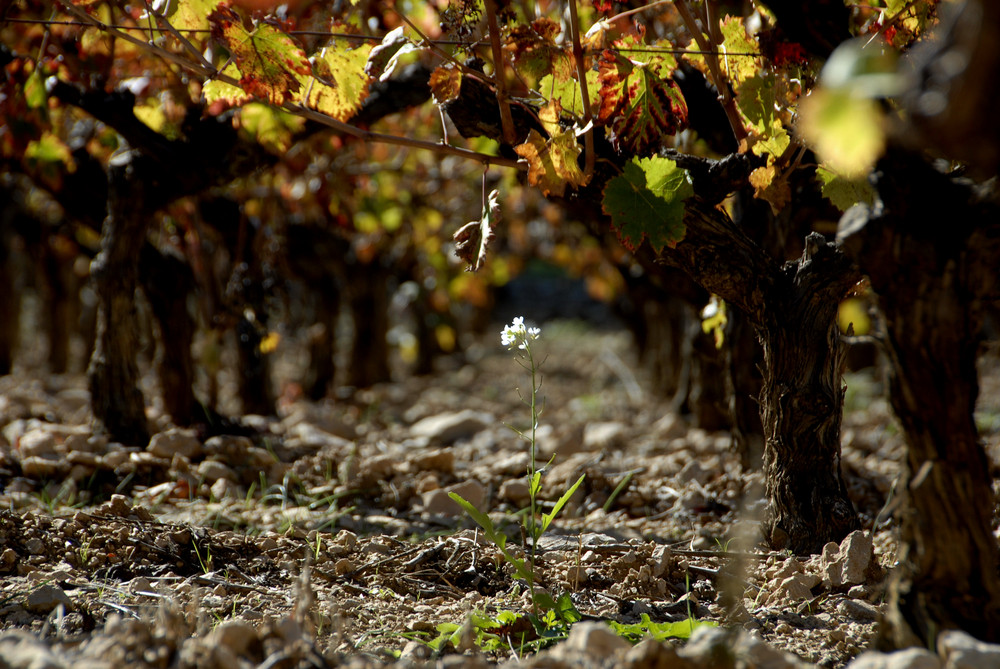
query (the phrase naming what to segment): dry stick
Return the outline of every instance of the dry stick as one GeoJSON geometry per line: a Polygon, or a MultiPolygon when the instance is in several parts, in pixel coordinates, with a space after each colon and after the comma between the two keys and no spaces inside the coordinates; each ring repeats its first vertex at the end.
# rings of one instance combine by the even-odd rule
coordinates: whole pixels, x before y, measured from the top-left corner
{"type": "Polygon", "coordinates": [[[585,142],[585,162],[584,173],[585,177],[588,181],[593,172],[595,161],[592,114],[584,58],[579,32],[579,24],[576,0],[569,0],[571,33],[573,44],[573,53],[576,64],[581,93],[584,114],[585,142]]]}
{"type": "Polygon", "coordinates": [[[506,144],[513,146],[516,141],[514,125],[509,103],[504,73],[504,63],[497,18],[495,0],[485,0],[485,7],[492,51],[494,62],[494,78],[500,110],[503,138],[506,144]]]}
{"type": "MultiPolygon", "coordinates": [[[[717,44],[712,44],[707,41],[698,26],[686,0],[675,0],[674,3],[689,32],[691,32],[699,47],[705,54],[705,59],[708,66],[711,79],[717,90],[728,119],[738,142],[742,142],[747,137],[747,133],[728,87],[721,73],[717,57],[717,44]]],[[[712,0],[706,0],[709,4],[712,0]]]]}

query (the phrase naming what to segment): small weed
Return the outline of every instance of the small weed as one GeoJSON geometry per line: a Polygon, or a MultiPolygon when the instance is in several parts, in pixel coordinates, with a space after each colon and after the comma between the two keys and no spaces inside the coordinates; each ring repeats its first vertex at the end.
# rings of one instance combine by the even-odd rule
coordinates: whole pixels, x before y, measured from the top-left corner
{"type": "Polygon", "coordinates": [[[548,595],[535,595],[535,565],[538,541],[584,480],[583,475],[556,501],[551,512],[542,514],[539,522],[538,515],[538,501],[542,488],[542,469],[537,468],[537,430],[540,413],[538,394],[540,387],[539,370],[541,363],[536,363],[531,344],[540,334],[540,328],[527,328],[523,323],[523,317],[518,317],[501,332],[501,343],[515,353],[518,364],[530,373],[531,389],[529,400],[522,400],[530,409],[531,424],[527,434],[512,428],[520,436],[528,441],[530,451],[527,475],[529,486],[529,509],[522,528],[530,541],[530,550],[527,562],[514,556],[506,547],[507,536],[497,530],[487,514],[474,508],[472,504],[455,493],[448,493],[450,497],[463,508],[484,531],[488,539],[497,545],[506,560],[514,567],[518,577],[526,581],[532,594],[533,615],[537,618],[540,604],[544,609],[551,609],[555,604],[548,595]]]}
{"type": "Polygon", "coordinates": [[[201,553],[196,542],[192,540],[192,545],[201,568],[204,573],[207,574],[211,572],[212,560],[211,549],[210,545],[206,545],[206,550],[204,558],[201,553]]]}

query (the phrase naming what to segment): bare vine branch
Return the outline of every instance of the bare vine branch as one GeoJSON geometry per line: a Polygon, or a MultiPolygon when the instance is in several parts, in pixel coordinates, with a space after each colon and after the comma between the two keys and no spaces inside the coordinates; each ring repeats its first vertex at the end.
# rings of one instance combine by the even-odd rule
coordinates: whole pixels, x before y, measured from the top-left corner
{"type": "Polygon", "coordinates": [[[710,77],[718,92],[721,102],[738,143],[746,139],[747,133],[728,86],[721,73],[717,56],[717,43],[710,43],[701,32],[686,0],[675,0],[674,3],[685,25],[694,38],[705,55],[705,60],[708,66],[710,77]]]}
{"type": "Polygon", "coordinates": [[[496,5],[495,0],[485,0],[485,7],[487,18],[494,64],[494,77],[500,111],[504,142],[509,145],[514,145],[516,141],[513,119],[508,99],[508,94],[504,77],[504,62],[502,48],[500,42],[500,35],[496,12],[496,5]]]}
{"type": "Polygon", "coordinates": [[[580,37],[578,14],[576,0],[569,0],[570,16],[570,26],[573,45],[573,53],[576,64],[581,93],[584,114],[585,140],[585,161],[584,174],[589,179],[593,172],[595,162],[594,145],[594,133],[592,113],[586,73],[587,73],[580,37]]]}

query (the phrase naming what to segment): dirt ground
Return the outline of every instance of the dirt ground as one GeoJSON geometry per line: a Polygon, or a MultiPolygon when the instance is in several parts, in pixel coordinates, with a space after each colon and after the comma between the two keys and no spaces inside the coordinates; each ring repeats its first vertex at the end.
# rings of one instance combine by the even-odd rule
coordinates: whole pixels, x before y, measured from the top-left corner
{"type": "MultiPolygon", "coordinates": [[[[685,634],[663,623],[710,622],[822,667],[841,667],[870,644],[895,550],[891,495],[903,447],[873,370],[849,374],[843,435],[845,476],[866,530],[807,560],[770,552],[757,540],[756,519],[761,511],[762,477],[740,471],[726,435],[692,429],[651,394],[627,333],[569,322],[540,323],[544,406],[538,431],[542,478],[543,511],[583,474],[585,480],[542,539],[535,564],[538,587],[564,605],[532,622],[529,590],[497,548],[445,493],[457,490],[509,536],[508,551],[523,558],[519,511],[527,504],[528,445],[510,429],[528,427],[527,375],[494,336],[470,348],[465,362],[446,361],[433,377],[401,379],[336,401],[309,404],[286,387],[278,418],[243,416],[244,434],[164,432],[145,449],[125,448],[90,433],[83,375],[43,376],[22,364],[17,375],[0,378],[0,666],[183,666],[194,667],[377,666],[394,662],[473,667],[520,660],[540,666],[671,666],[643,661],[648,644],[629,651],[599,634],[561,645],[572,622],[611,621],[630,643],[657,634],[663,647],[683,647],[685,634]]],[[[994,461],[1000,438],[1000,377],[989,364],[978,419],[994,461]]],[[[155,406],[149,410],[153,425],[166,425],[155,406]]]]}

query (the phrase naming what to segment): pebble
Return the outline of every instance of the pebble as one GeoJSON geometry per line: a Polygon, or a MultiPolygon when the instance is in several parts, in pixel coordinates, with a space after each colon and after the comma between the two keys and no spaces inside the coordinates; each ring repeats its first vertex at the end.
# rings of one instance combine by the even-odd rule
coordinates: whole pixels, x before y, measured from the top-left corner
{"type": "Polygon", "coordinates": [[[43,458],[56,458],[58,455],[56,438],[54,434],[48,430],[38,429],[32,429],[21,436],[18,444],[22,459],[34,457],[43,458]]]}
{"type": "Polygon", "coordinates": [[[464,514],[464,511],[447,493],[454,492],[470,503],[478,510],[482,510],[486,497],[486,488],[477,481],[466,481],[445,488],[441,488],[424,493],[422,497],[424,509],[427,513],[450,515],[454,516],[464,514]]]}
{"type": "Polygon", "coordinates": [[[616,449],[624,446],[627,433],[626,426],[619,422],[596,422],[585,425],[582,441],[583,449],[587,451],[595,451],[616,449]]]}
{"type": "Polygon", "coordinates": [[[0,655],[5,667],[12,669],[64,669],[68,666],[60,661],[44,642],[24,631],[18,630],[12,630],[0,634],[0,655]]]}
{"type": "Polygon", "coordinates": [[[848,618],[861,622],[873,622],[879,619],[881,614],[876,607],[866,602],[852,599],[847,599],[840,602],[837,606],[837,612],[848,618]]]}
{"type": "Polygon", "coordinates": [[[874,651],[867,651],[859,655],[847,665],[846,669],[943,669],[940,659],[928,650],[920,648],[910,648],[904,650],[888,653],[881,653],[874,651]]]}
{"type": "Polygon", "coordinates": [[[191,460],[202,453],[202,444],[195,437],[193,432],[176,428],[171,429],[155,434],[150,441],[147,447],[147,451],[154,456],[170,459],[175,455],[181,455],[191,460]]]}
{"type": "Polygon", "coordinates": [[[939,634],[937,642],[937,648],[939,653],[944,660],[946,669],[995,669],[1000,666],[1000,645],[984,643],[961,631],[955,630],[950,630],[939,634]]]}
{"type": "Polygon", "coordinates": [[[25,602],[25,608],[33,613],[44,614],[48,614],[61,603],[67,610],[72,610],[75,608],[73,602],[65,592],[59,587],[51,584],[47,584],[39,587],[31,591],[27,596],[25,602]]]}
{"type": "Polygon", "coordinates": [[[419,438],[426,438],[430,443],[450,444],[462,439],[467,439],[496,422],[496,418],[492,414],[467,409],[457,412],[449,412],[437,414],[423,419],[412,425],[410,429],[412,436],[419,438]]]}

